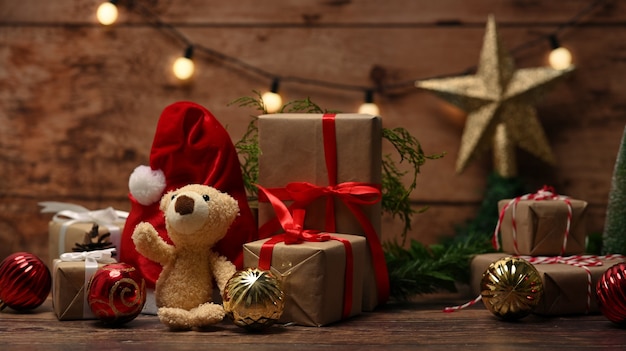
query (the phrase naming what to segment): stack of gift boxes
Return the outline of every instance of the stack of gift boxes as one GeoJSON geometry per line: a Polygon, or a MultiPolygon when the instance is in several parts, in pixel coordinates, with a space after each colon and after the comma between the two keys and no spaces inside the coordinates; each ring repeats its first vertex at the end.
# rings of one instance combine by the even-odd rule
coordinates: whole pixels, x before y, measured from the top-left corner
{"type": "MultiPolygon", "coordinates": [[[[258,183],[279,200],[291,212],[300,212],[304,214],[302,229],[316,231],[314,235],[322,235],[314,240],[291,240],[275,242],[265,259],[261,252],[266,241],[284,232],[273,208],[264,195],[259,198],[258,220],[260,240],[244,244],[244,267],[266,267],[281,279],[286,298],[284,311],[279,322],[310,326],[322,326],[371,310],[388,299],[389,282],[380,239],[381,233],[381,161],[382,123],[380,117],[360,114],[274,114],[260,116],[258,120],[260,156],[258,183]]],[[[54,310],[60,320],[93,318],[85,304],[86,285],[92,272],[85,261],[71,262],[60,259],[63,253],[72,252],[76,245],[85,241],[85,235],[91,230],[93,221],[83,221],[67,218],[61,220],[58,212],[50,223],[49,230],[51,266],[53,271],[53,298],[54,310]]],[[[124,224],[124,219],[120,218],[107,226],[100,226],[100,235],[111,232],[112,243],[119,242],[119,233],[124,224]]]]}
{"type": "Polygon", "coordinates": [[[244,266],[251,267],[269,264],[270,270],[282,280],[286,298],[284,311],[280,321],[310,326],[326,325],[374,308],[387,299],[389,284],[380,240],[381,206],[380,202],[382,123],[380,117],[360,114],[274,114],[260,116],[258,121],[261,155],[259,159],[259,183],[293,210],[297,208],[305,210],[304,229],[323,231],[336,238],[324,241],[303,241],[295,244],[280,242],[273,246],[269,262],[262,262],[261,251],[268,238],[284,230],[276,219],[274,207],[259,196],[259,235],[261,240],[244,245],[244,266]],[[350,255],[346,253],[345,241],[349,242],[350,255]],[[351,281],[352,287],[346,286],[351,281]]]}
{"type": "Polygon", "coordinates": [[[585,255],[587,231],[586,224],[587,202],[557,195],[547,187],[534,194],[530,194],[514,199],[501,200],[498,204],[500,213],[498,225],[494,234],[494,247],[501,248],[502,252],[476,255],[471,262],[471,288],[476,295],[480,294],[480,285],[483,274],[491,263],[508,256],[519,256],[531,262],[540,273],[543,284],[544,295],[533,313],[550,316],[595,313],[599,312],[595,294],[595,287],[598,280],[609,267],[625,260],[620,257],[602,257],[585,255]]]}
{"type": "Polygon", "coordinates": [[[43,212],[56,212],[48,226],[49,232],[49,253],[50,261],[47,265],[51,268],[52,276],[52,302],[54,312],[59,320],[97,319],[87,304],[87,287],[90,278],[98,269],[109,263],[115,262],[115,248],[119,246],[121,231],[125,223],[126,213],[110,208],[92,211],[71,204],[55,203],[42,203],[44,207],[43,212]]]}

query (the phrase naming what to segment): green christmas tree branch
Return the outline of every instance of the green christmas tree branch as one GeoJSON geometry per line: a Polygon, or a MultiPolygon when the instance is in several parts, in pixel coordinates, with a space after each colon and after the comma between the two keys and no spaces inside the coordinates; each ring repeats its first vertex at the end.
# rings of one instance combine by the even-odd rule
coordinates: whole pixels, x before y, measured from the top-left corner
{"type": "Polygon", "coordinates": [[[482,233],[471,233],[471,234],[437,244],[426,246],[415,240],[411,240],[408,249],[396,242],[385,242],[384,248],[390,281],[390,289],[392,297],[399,300],[403,300],[416,295],[445,291],[456,292],[456,282],[469,283],[469,265],[473,256],[479,254],[493,251],[490,241],[486,240],[482,233]]]}

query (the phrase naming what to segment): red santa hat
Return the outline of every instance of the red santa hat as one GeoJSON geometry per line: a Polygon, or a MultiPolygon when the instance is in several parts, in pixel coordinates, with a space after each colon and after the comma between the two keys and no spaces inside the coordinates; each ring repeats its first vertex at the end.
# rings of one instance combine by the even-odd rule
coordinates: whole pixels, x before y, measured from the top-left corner
{"type": "Polygon", "coordinates": [[[192,102],[177,102],[164,108],[158,122],[150,154],[150,165],[137,167],[129,178],[131,209],[122,236],[119,260],[134,266],[142,273],[149,287],[153,287],[161,271],[161,265],[149,260],[137,252],[131,237],[135,226],[141,222],[150,222],[164,239],[171,244],[165,228],[164,217],[159,208],[160,199],[166,192],[177,189],[188,184],[205,184],[227,193],[238,201],[240,213],[224,238],[217,243],[214,249],[234,263],[239,270],[242,266],[242,245],[257,238],[256,223],[248,204],[243,182],[238,156],[228,133],[212,114],[204,107],[192,102]]]}

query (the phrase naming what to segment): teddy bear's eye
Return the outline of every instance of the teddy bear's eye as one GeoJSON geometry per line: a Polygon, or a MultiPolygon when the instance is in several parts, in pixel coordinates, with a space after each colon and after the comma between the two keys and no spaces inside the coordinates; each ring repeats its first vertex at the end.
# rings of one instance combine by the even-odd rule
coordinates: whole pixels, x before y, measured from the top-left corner
{"type": "Polygon", "coordinates": [[[176,198],[176,194],[175,194],[171,196],[171,200],[174,200],[176,198]]]}
{"type": "Polygon", "coordinates": [[[209,195],[205,195],[207,194],[203,195],[203,198],[207,203],[210,199],[209,195]]]}

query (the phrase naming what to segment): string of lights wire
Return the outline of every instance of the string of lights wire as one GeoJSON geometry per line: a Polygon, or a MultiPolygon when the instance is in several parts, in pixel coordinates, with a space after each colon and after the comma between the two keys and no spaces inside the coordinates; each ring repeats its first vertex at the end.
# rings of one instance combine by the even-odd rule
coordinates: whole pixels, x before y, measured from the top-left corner
{"type": "MultiPolygon", "coordinates": [[[[175,26],[163,21],[160,17],[139,1],[126,0],[133,3],[129,8],[135,10],[157,29],[171,35],[184,46],[184,54],[175,61],[172,68],[175,76],[183,82],[193,77],[195,67],[193,59],[194,54],[200,52],[220,61],[259,76],[270,81],[270,89],[261,96],[269,113],[279,109],[283,102],[278,92],[280,83],[288,82],[348,91],[357,91],[364,94],[365,100],[359,109],[361,113],[379,114],[378,108],[374,102],[373,97],[375,93],[381,94],[406,89],[414,89],[415,81],[428,79],[469,74],[477,68],[472,66],[460,72],[428,77],[421,77],[399,82],[374,86],[355,85],[297,76],[283,75],[250,64],[236,57],[225,54],[216,50],[191,41],[184,33],[175,26]]],[[[555,69],[564,69],[570,66],[572,61],[571,53],[565,48],[561,46],[558,37],[567,28],[579,25],[585,17],[591,13],[607,0],[593,0],[568,20],[557,26],[553,31],[523,43],[510,50],[513,55],[545,42],[549,43],[551,50],[549,57],[550,65],[555,69]]],[[[117,5],[121,0],[109,0],[99,5],[97,12],[97,18],[102,25],[109,26],[116,22],[118,15],[117,5]]]]}

